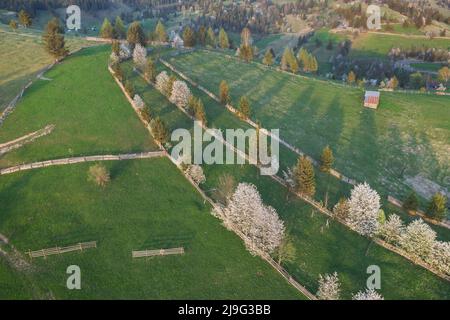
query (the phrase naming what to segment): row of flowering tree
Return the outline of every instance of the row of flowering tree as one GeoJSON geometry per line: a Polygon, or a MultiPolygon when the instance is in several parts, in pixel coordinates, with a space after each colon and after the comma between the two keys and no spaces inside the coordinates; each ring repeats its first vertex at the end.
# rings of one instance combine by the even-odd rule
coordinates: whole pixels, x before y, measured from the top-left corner
{"type": "Polygon", "coordinates": [[[366,183],[355,185],[348,200],[342,200],[334,207],[333,212],[335,215],[345,221],[347,225],[357,232],[364,236],[380,238],[401,250],[414,260],[419,260],[426,263],[434,269],[446,275],[450,275],[450,243],[437,240],[435,231],[421,219],[416,219],[406,226],[398,215],[392,214],[386,219],[384,212],[381,208],[379,194],[366,183]]]}
{"type": "MultiPolygon", "coordinates": [[[[338,274],[335,272],[332,274],[319,275],[319,287],[316,295],[319,300],[337,300],[341,299],[341,286],[338,274]]],[[[366,290],[357,292],[357,293],[352,295],[352,300],[384,300],[381,294],[379,294],[376,290],[367,288],[366,290]]]]}

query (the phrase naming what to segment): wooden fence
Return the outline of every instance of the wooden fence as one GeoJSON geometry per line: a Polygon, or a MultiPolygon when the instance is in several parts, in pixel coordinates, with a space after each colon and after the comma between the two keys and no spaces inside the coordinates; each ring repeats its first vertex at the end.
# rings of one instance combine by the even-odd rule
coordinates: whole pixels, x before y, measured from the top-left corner
{"type": "Polygon", "coordinates": [[[161,157],[165,156],[165,153],[161,151],[155,151],[153,152],[136,153],[130,154],[108,155],[100,155],[80,157],[67,158],[51,160],[44,161],[27,164],[19,165],[3,169],[0,170],[0,175],[10,174],[15,172],[28,170],[52,166],[72,164],[85,162],[106,161],[116,161],[121,160],[140,159],[157,157],[161,157]]]}
{"type": "Polygon", "coordinates": [[[152,250],[132,251],[132,258],[148,257],[157,256],[161,256],[179,254],[184,254],[184,248],[182,247],[176,247],[178,248],[158,249],[152,250]]]}
{"type": "Polygon", "coordinates": [[[97,244],[95,240],[90,242],[84,242],[80,243],[70,246],[62,247],[58,247],[43,249],[35,251],[28,251],[27,254],[28,254],[30,258],[42,257],[46,258],[48,256],[57,254],[61,254],[74,251],[82,251],[86,249],[93,248],[97,248],[97,244]]]}

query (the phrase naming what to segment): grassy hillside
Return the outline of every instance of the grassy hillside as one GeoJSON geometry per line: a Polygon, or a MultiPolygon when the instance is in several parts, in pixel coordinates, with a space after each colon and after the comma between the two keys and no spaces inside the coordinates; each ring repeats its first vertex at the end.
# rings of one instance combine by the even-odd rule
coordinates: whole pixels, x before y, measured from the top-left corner
{"type": "Polygon", "coordinates": [[[51,134],[41,138],[30,144],[7,154],[0,159],[0,166],[4,167],[19,163],[73,156],[154,150],[156,146],[114,81],[107,69],[107,63],[110,49],[106,46],[85,49],[72,56],[45,74],[45,77],[53,80],[37,80],[26,92],[14,111],[6,120],[0,128],[0,143],[8,141],[44,127],[49,124],[55,124],[55,129],[51,134]]]}

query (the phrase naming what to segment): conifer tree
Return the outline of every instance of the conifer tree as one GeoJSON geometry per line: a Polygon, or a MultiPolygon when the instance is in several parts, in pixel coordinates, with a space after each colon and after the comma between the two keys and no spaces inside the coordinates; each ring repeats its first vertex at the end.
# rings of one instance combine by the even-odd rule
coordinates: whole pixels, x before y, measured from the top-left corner
{"type": "Polygon", "coordinates": [[[187,47],[194,47],[195,45],[195,41],[196,41],[194,31],[188,26],[184,28],[183,35],[184,46],[187,47]]]}
{"type": "Polygon", "coordinates": [[[135,21],[129,27],[127,33],[127,42],[133,46],[137,44],[140,44],[145,47],[146,38],[143,30],[139,22],[135,21]]]}
{"type": "Polygon", "coordinates": [[[114,27],[114,37],[117,39],[124,39],[126,35],[126,31],[125,26],[120,16],[117,16],[115,20],[114,27]]]}
{"type": "Polygon", "coordinates": [[[167,40],[167,34],[165,30],[165,28],[161,21],[162,20],[159,20],[155,28],[155,34],[156,40],[162,42],[166,42],[167,40]]]}
{"type": "Polygon", "coordinates": [[[412,210],[414,211],[418,209],[418,199],[416,193],[413,191],[412,191],[405,200],[403,204],[403,208],[406,210],[412,210]]]}
{"type": "Polygon", "coordinates": [[[323,150],[321,157],[321,163],[320,170],[324,172],[329,172],[333,164],[334,158],[333,153],[330,147],[328,146],[326,146],[323,150]]]}
{"type": "Polygon", "coordinates": [[[111,39],[114,38],[114,31],[112,26],[110,22],[107,18],[105,18],[101,27],[100,32],[100,37],[107,39],[111,39]]]}
{"type": "Polygon", "coordinates": [[[55,60],[59,60],[59,59],[64,57],[68,54],[68,50],[66,49],[65,44],[64,36],[62,33],[63,30],[59,24],[59,20],[57,18],[53,18],[53,19],[49,21],[47,25],[44,33],[42,37],[45,49],[55,60]]]}
{"type": "Polygon", "coordinates": [[[264,56],[262,63],[267,66],[271,66],[273,63],[273,57],[272,53],[270,49],[267,49],[267,50],[264,56]]]}
{"type": "Polygon", "coordinates": [[[155,65],[151,57],[149,57],[146,64],[144,74],[147,81],[149,81],[154,82],[156,77],[156,70],[155,65]]]}
{"type": "Polygon", "coordinates": [[[307,196],[312,197],[314,196],[316,189],[314,169],[312,164],[310,160],[305,156],[301,156],[298,160],[296,167],[294,172],[296,180],[296,184],[298,188],[298,192],[307,196]]]}
{"type": "Polygon", "coordinates": [[[215,48],[216,46],[216,40],[214,32],[212,28],[210,26],[207,31],[206,41],[206,45],[215,48]]]}

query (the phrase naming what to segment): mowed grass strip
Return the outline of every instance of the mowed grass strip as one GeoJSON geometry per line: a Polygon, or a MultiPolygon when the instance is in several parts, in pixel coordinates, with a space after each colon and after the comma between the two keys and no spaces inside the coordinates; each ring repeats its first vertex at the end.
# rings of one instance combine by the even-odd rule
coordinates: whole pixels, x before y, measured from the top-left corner
{"type": "Polygon", "coordinates": [[[344,174],[359,181],[367,181],[383,195],[391,194],[401,199],[412,189],[405,181],[408,176],[420,176],[445,186],[445,179],[450,173],[450,124],[447,120],[450,116],[450,97],[425,95],[390,93],[382,93],[380,107],[377,111],[362,108],[363,90],[355,88],[344,87],[294,76],[266,69],[256,65],[244,63],[217,53],[197,51],[190,54],[184,54],[168,59],[174,66],[211,91],[217,94],[221,79],[229,83],[233,104],[237,106],[240,97],[245,95],[249,98],[252,109],[252,119],[261,121],[264,128],[279,128],[281,137],[318,160],[323,149],[328,144],[333,150],[336,158],[335,167],[344,174]]]}
{"type": "Polygon", "coordinates": [[[0,128],[0,142],[5,142],[42,128],[49,124],[54,124],[55,128],[52,133],[16,150],[9,153],[0,159],[0,166],[5,167],[20,163],[75,156],[115,153],[123,153],[156,150],[157,147],[113,79],[107,69],[107,64],[110,48],[106,46],[84,49],[68,58],[45,74],[52,81],[38,80],[28,89],[12,114],[8,117],[0,128]]]}
{"type": "Polygon", "coordinates": [[[25,274],[12,273],[0,262],[0,282],[7,291],[0,291],[1,298],[19,298],[28,296],[19,292],[23,286],[20,280],[28,276],[44,297],[49,295],[59,299],[305,299],[262,259],[250,255],[246,250],[241,239],[223,227],[219,221],[210,215],[211,208],[167,158],[148,160],[135,160],[104,163],[111,172],[111,181],[106,187],[102,188],[87,180],[88,164],[57,167],[10,175],[0,180],[0,200],[3,208],[0,214],[0,229],[21,252],[49,247],[70,245],[82,241],[97,241],[97,248],[86,251],[53,256],[46,259],[32,259],[33,272],[25,274]],[[131,257],[131,250],[157,249],[183,246],[186,252],[182,255],[137,259],[131,257]],[[73,264],[80,266],[82,275],[82,290],[67,290],[66,285],[66,268],[73,264]]]}
{"type": "MultiPolygon", "coordinates": [[[[311,292],[316,292],[319,274],[338,272],[343,285],[343,296],[347,298],[365,287],[368,274],[366,273],[367,267],[374,264],[380,266],[382,273],[382,294],[388,299],[403,299],[408,298],[421,299],[441,299],[450,298],[450,284],[422,268],[414,265],[398,255],[374,244],[337,222],[329,220],[329,227],[326,226],[328,218],[318,212],[298,198],[288,194],[287,190],[268,177],[260,176],[255,167],[248,165],[203,165],[207,181],[202,187],[208,195],[213,196],[213,190],[217,189],[219,177],[225,174],[230,174],[239,182],[250,182],[255,184],[261,193],[265,203],[269,204],[276,208],[286,225],[288,232],[293,238],[296,249],[296,256],[293,262],[284,265],[293,276],[311,292]]],[[[161,94],[133,72],[131,63],[126,63],[122,65],[128,79],[133,82],[135,88],[152,111],[154,116],[159,116],[168,126],[170,132],[178,128],[184,128],[192,131],[193,123],[161,94]]],[[[210,108],[215,108],[212,104],[208,104],[206,96],[201,95],[207,113],[210,108]]],[[[219,117],[207,119],[216,126],[220,124],[219,117]]],[[[321,183],[320,190],[326,190],[326,179],[320,179],[321,183]]],[[[332,187],[338,187],[330,182],[330,194],[332,187]]]]}

